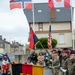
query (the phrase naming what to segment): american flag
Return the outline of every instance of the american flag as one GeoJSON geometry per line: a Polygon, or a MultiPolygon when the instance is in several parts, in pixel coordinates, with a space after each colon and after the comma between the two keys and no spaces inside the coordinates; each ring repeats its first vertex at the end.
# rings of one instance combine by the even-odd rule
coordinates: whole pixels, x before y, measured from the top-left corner
{"type": "Polygon", "coordinates": [[[28,9],[32,9],[32,3],[31,2],[33,1],[29,0],[10,0],[10,9],[19,8],[28,9]]]}
{"type": "Polygon", "coordinates": [[[48,40],[48,47],[51,48],[52,46],[52,39],[51,28],[51,24],[49,28],[48,40]]]}

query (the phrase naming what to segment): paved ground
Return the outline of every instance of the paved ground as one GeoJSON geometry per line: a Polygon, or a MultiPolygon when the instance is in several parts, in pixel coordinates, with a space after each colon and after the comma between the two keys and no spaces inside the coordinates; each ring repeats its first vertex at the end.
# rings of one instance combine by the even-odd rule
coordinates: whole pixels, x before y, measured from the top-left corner
{"type": "Polygon", "coordinates": [[[44,75],[53,75],[51,69],[45,68],[45,72],[44,75]]]}
{"type": "Polygon", "coordinates": [[[0,67],[2,63],[2,62],[1,60],[0,63],[0,67]]]}

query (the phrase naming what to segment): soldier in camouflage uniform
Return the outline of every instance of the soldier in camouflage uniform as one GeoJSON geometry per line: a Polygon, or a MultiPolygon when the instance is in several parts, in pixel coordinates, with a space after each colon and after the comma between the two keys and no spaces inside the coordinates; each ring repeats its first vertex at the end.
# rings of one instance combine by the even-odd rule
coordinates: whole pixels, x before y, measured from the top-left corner
{"type": "Polygon", "coordinates": [[[62,69],[67,70],[64,72],[63,70],[63,75],[75,75],[75,51],[72,51],[71,56],[70,54],[70,58],[67,58],[64,62],[62,66],[62,69]]]}
{"type": "MultiPolygon", "coordinates": [[[[68,75],[68,70],[67,72],[68,69],[68,62],[70,62],[69,57],[69,55],[68,57],[69,53],[68,50],[64,50],[62,53],[62,62],[60,70],[60,75],[68,75]]],[[[72,63],[69,63],[69,65],[70,64],[72,63]]]]}
{"type": "Polygon", "coordinates": [[[75,75],[75,51],[72,51],[71,56],[70,54],[71,63],[73,64],[69,65],[71,67],[68,67],[68,75],[75,75]]]}
{"type": "Polygon", "coordinates": [[[56,51],[57,50],[52,50],[51,53],[52,62],[51,60],[52,63],[50,67],[49,65],[50,70],[51,68],[52,70],[53,75],[54,75],[53,69],[54,67],[53,66],[53,62],[55,58],[55,55],[54,55],[56,51]]]}
{"type": "Polygon", "coordinates": [[[59,71],[60,63],[59,58],[57,50],[54,54],[54,57],[52,63],[52,67],[49,68],[52,68],[53,72],[53,75],[58,75],[59,73],[59,71]]]}

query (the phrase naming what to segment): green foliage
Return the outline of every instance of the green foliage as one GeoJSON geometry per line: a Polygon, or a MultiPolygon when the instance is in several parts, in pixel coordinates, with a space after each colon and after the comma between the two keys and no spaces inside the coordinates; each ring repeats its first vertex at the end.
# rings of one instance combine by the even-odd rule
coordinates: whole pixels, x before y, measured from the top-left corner
{"type": "MultiPolygon", "coordinates": [[[[48,38],[40,38],[39,41],[41,41],[36,44],[36,48],[38,48],[42,49],[42,46],[44,47],[44,48],[48,48],[47,43],[48,38]],[[41,43],[42,45],[41,47],[41,43]]],[[[57,43],[57,40],[56,39],[52,39],[52,46],[53,48],[56,47],[57,43]]]]}
{"type": "Polygon", "coordinates": [[[36,48],[42,48],[42,46],[43,46],[44,48],[47,48],[47,38],[41,38],[39,39],[40,42],[37,43],[36,48]],[[41,46],[41,45],[43,45],[41,46]]]}
{"type": "Polygon", "coordinates": [[[57,40],[56,39],[52,39],[52,48],[55,48],[57,44],[57,40]]]}

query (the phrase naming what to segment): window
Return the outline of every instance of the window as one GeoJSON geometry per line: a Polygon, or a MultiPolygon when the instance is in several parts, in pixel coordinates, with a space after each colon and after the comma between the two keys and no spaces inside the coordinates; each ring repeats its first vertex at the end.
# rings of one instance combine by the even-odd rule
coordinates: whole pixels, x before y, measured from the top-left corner
{"type": "Polygon", "coordinates": [[[0,44],[1,49],[3,46],[3,44],[0,44]]]}
{"type": "Polygon", "coordinates": [[[64,38],[65,40],[64,36],[64,33],[60,33],[59,36],[59,43],[64,43],[64,38]]]}
{"type": "Polygon", "coordinates": [[[21,55],[19,55],[19,62],[21,59],[21,55]]]}
{"type": "Polygon", "coordinates": [[[43,12],[41,11],[43,10],[38,10],[39,13],[43,12]]]}
{"type": "Polygon", "coordinates": [[[56,9],[57,12],[60,12],[60,9],[56,9]]]}
{"type": "Polygon", "coordinates": [[[43,23],[38,23],[39,31],[43,31],[43,23]]]}

